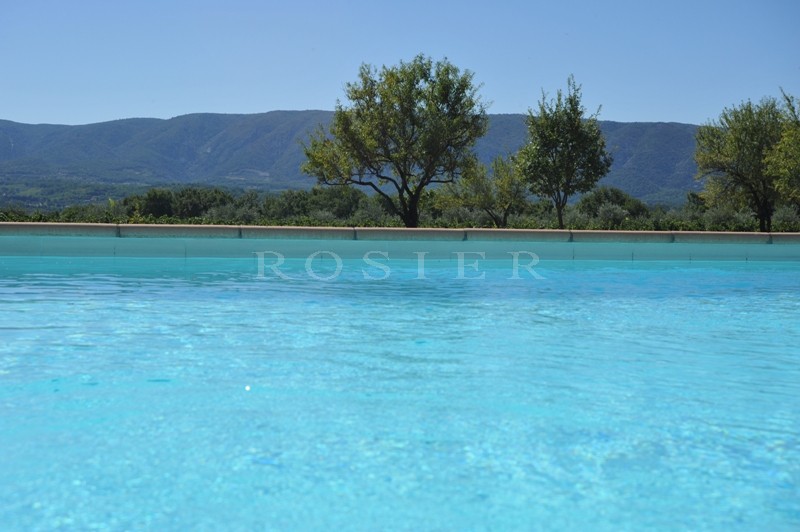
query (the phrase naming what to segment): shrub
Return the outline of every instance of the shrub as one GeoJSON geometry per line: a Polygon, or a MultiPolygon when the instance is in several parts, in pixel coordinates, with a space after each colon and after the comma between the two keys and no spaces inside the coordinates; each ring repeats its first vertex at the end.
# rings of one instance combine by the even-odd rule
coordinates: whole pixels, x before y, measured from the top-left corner
{"type": "Polygon", "coordinates": [[[702,216],[703,224],[703,228],[708,231],[758,231],[758,226],[756,219],[751,212],[735,210],[726,206],[709,208],[702,216]]]}
{"type": "Polygon", "coordinates": [[[594,228],[593,219],[588,215],[575,208],[568,207],[564,215],[564,227],[567,229],[575,229],[577,230],[594,228]]]}
{"type": "Polygon", "coordinates": [[[170,189],[154,188],[149,190],[142,199],[140,208],[142,216],[151,216],[155,218],[165,217],[169,217],[173,215],[173,206],[174,194],[170,189]]]}
{"type": "Polygon", "coordinates": [[[629,213],[621,205],[607,202],[600,205],[596,219],[601,229],[618,229],[625,220],[629,213]]]}
{"type": "Polygon", "coordinates": [[[172,201],[172,210],[175,216],[182,218],[197,218],[202,216],[207,213],[210,209],[234,203],[234,199],[232,195],[222,189],[214,188],[186,187],[173,194],[172,201]]]}
{"type": "Polygon", "coordinates": [[[323,187],[317,186],[312,189],[308,198],[308,208],[310,212],[319,211],[329,211],[335,218],[342,219],[346,219],[351,217],[358,209],[362,201],[366,200],[367,195],[362,191],[350,186],[331,186],[323,187]]]}
{"type": "Polygon", "coordinates": [[[599,217],[601,208],[605,205],[609,204],[618,206],[626,211],[629,216],[637,217],[646,216],[648,213],[648,208],[642,201],[630,195],[619,189],[612,187],[599,187],[594,190],[583,195],[576,205],[576,208],[583,213],[593,217],[599,217]]]}
{"type": "Polygon", "coordinates": [[[796,232],[800,231],[800,215],[794,207],[788,205],[784,205],[777,208],[774,213],[772,219],[772,230],[776,232],[796,232]]]}

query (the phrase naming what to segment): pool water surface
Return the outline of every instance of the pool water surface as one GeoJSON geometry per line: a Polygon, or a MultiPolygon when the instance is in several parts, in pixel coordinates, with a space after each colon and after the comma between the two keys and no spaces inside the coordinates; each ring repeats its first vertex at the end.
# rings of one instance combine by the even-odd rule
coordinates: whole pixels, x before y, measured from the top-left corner
{"type": "Polygon", "coordinates": [[[359,260],[326,261],[286,260],[279,275],[251,259],[0,258],[0,527],[4,530],[67,529],[243,530],[248,529],[726,529],[797,530],[800,524],[800,266],[795,262],[681,262],[543,261],[515,276],[508,261],[465,262],[430,261],[421,276],[418,260],[386,261],[377,255],[375,265],[359,260]]]}

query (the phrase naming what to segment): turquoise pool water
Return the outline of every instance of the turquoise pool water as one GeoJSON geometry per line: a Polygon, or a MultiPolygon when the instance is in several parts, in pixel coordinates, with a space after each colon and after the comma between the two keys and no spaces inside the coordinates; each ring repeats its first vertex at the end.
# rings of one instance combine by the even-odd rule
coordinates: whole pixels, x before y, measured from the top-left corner
{"type": "Polygon", "coordinates": [[[238,530],[259,529],[593,529],[797,530],[800,522],[800,265],[795,262],[542,262],[514,277],[508,261],[465,263],[461,275],[456,261],[428,261],[421,276],[418,261],[375,261],[389,268],[320,256],[309,274],[306,260],[288,260],[279,267],[287,279],[249,259],[0,258],[0,526],[3,530],[66,529],[238,530]]]}

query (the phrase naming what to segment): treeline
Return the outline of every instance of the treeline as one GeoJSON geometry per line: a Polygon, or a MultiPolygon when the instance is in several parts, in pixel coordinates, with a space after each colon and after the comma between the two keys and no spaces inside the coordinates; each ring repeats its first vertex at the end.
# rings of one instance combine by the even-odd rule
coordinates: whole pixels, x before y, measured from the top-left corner
{"type": "MultiPolygon", "coordinates": [[[[272,225],[339,226],[402,226],[390,203],[378,195],[369,195],[350,186],[318,186],[308,190],[289,190],[276,194],[265,194],[254,191],[235,193],[220,188],[202,187],[186,187],[178,189],[154,188],[144,194],[130,195],[119,201],[109,200],[105,204],[78,205],[47,212],[10,208],[0,209],[0,221],[25,222],[120,223],[272,225]]],[[[618,189],[610,187],[599,187],[581,196],[575,203],[567,205],[563,214],[564,224],[568,229],[707,231],[759,231],[758,221],[749,208],[733,203],[709,202],[703,194],[690,193],[681,208],[650,206],[618,189]]],[[[428,190],[421,203],[420,227],[496,227],[550,229],[558,227],[558,217],[552,202],[530,197],[517,198],[502,214],[496,211],[498,203],[477,202],[449,186],[428,190]]],[[[774,212],[772,231],[800,231],[800,210],[796,204],[784,204],[774,212]]]]}

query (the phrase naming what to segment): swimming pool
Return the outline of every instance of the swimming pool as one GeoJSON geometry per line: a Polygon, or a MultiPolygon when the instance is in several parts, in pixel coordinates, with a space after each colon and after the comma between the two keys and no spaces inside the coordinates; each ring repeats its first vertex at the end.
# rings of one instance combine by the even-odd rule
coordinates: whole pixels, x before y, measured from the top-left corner
{"type": "MultiPolygon", "coordinates": [[[[514,276],[513,255],[487,244],[484,260],[478,248],[427,240],[378,244],[368,263],[359,249],[330,245],[308,261],[317,242],[258,242],[247,257],[186,251],[210,248],[207,242],[148,242],[172,257],[130,251],[108,255],[106,237],[84,237],[67,245],[62,237],[13,238],[0,257],[0,519],[3,529],[332,529],[675,529],[796,529],[800,524],[800,265],[795,260],[665,260],[664,245],[647,248],[662,260],[571,260],[546,257],[559,247],[514,243],[513,250],[537,253],[538,263],[520,255],[514,276]],[[64,250],[57,253],[10,253],[13,249],[64,250]]],[[[632,251],[611,246],[611,254],[632,251]]]]}

